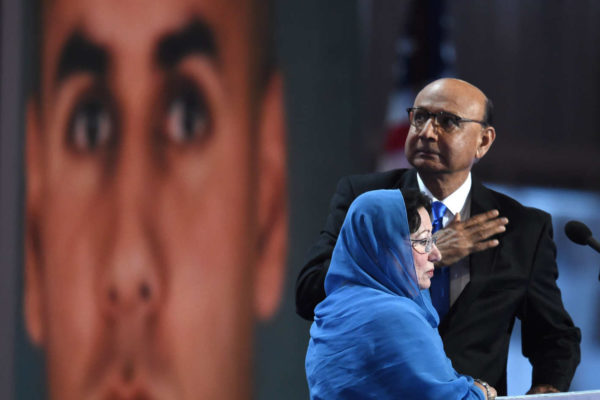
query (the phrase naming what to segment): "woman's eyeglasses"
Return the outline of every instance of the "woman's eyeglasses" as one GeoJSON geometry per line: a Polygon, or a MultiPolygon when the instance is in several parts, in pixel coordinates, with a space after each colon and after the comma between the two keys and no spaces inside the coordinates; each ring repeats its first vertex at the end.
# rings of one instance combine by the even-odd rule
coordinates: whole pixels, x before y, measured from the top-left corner
{"type": "Polygon", "coordinates": [[[413,249],[417,252],[421,254],[426,254],[430,253],[433,249],[433,245],[437,243],[437,236],[432,236],[422,239],[410,239],[413,249]]]}

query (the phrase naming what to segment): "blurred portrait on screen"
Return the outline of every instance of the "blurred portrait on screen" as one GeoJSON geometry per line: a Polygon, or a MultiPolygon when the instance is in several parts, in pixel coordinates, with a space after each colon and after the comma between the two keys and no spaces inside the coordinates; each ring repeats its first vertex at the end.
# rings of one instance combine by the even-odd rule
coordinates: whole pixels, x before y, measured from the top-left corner
{"type": "Polygon", "coordinates": [[[280,299],[287,241],[286,155],[281,79],[274,61],[269,2],[246,0],[41,0],[38,5],[36,82],[28,98],[26,116],[26,248],[24,307],[26,329],[31,342],[44,351],[48,396],[53,399],[222,399],[249,398],[251,392],[253,328],[255,321],[272,316],[280,299]]]}

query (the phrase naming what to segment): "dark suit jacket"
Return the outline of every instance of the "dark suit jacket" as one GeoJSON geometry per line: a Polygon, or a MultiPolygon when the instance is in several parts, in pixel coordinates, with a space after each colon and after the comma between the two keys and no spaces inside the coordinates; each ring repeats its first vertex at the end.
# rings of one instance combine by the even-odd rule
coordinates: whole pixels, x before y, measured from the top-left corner
{"type": "MultiPolygon", "coordinates": [[[[560,291],[556,284],[558,273],[555,258],[556,254],[550,215],[538,209],[525,207],[513,199],[485,187],[473,177],[471,197],[471,216],[493,209],[499,209],[500,215],[508,218],[507,230],[499,236],[500,246],[470,255],[470,281],[440,324],[439,329],[448,356],[458,372],[485,380],[497,389],[499,395],[506,395],[506,369],[509,341],[516,316],[522,321],[522,350],[533,366],[532,384],[550,384],[562,391],[567,391],[580,359],[580,331],[574,325],[562,303],[560,291]]],[[[325,296],[323,283],[340,229],[351,202],[361,193],[375,189],[408,188],[418,189],[415,170],[394,170],[394,171],[346,177],[341,180],[331,201],[329,216],[317,242],[309,251],[306,263],[299,275],[296,286],[296,310],[303,318],[312,320],[314,308],[325,296]]]]}

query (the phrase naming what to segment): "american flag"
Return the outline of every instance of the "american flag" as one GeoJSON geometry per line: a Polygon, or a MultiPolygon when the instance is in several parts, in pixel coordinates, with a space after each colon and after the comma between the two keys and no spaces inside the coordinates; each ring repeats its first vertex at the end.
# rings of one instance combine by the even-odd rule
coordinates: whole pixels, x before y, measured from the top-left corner
{"type": "Polygon", "coordinates": [[[454,76],[454,65],[455,53],[452,41],[452,20],[447,9],[447,2],[443,0],[416,0],[412,2],[406,30],[400,34],[396,41],[395,52],[394,76],[395,84],[388,103],[383,151],[378,160],[378,170],[383,171],[398,168],[411,167],[404,155],[404,145],[410,127],[406,110],[413,105],[414,98],[420,89],[428,83],[438,78],[454,76]]]}

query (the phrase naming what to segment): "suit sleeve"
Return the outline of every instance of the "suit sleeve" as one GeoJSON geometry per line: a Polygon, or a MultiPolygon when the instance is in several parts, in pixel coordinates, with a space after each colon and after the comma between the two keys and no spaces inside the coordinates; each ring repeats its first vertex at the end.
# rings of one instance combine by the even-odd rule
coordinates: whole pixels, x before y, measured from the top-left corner
{"type": "Polygon", "coordinates": [[[561,391],[567,391],[580,359],[580,346],[581,336],[580,331],[573,323],[562,302],[560,290],[557,285],[558,271],[556,263],[556,247],[554,243],[550,215],[544,214],[542,230],[538,239],[533,261],[533,267],[526,298],[521,315],[522,325],[522,347],[523,353],[530,361],[533,367],[532,385],[551,384],[561,391]]]}
{"type": "Polygon", "coordinates": [[[339,181],[336,191],[331,200],[328,217],[316,243],[312,246],[307,255],[305,263],[296,281],[296,312],[305,319],[313,320],[315,306],[325,298],[324,280],[328,270],[333,250],[342,225],[349,207],[356,196],[352,187],[351,181],[347,176],[339,181]]]}

